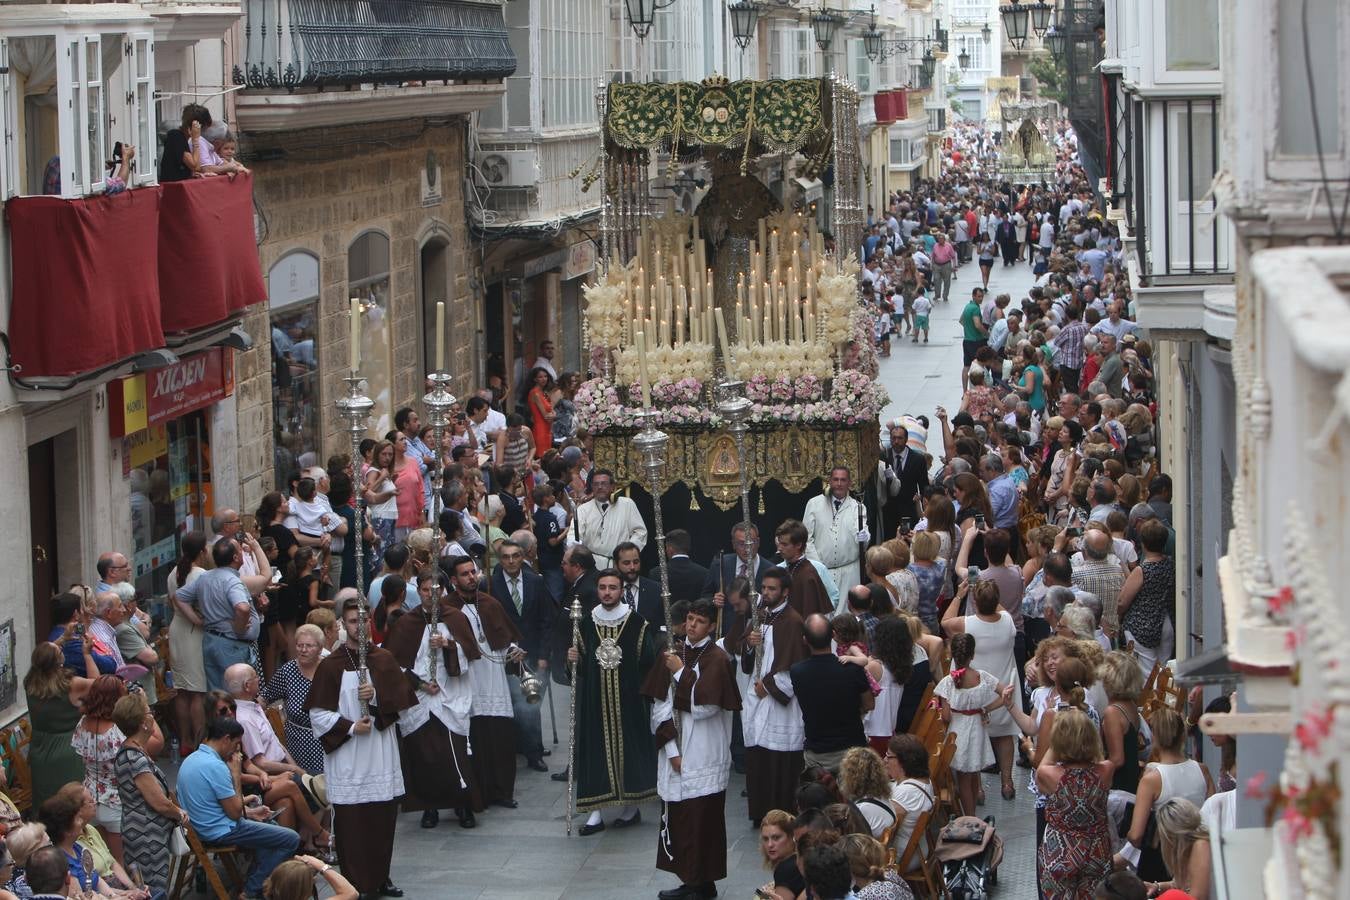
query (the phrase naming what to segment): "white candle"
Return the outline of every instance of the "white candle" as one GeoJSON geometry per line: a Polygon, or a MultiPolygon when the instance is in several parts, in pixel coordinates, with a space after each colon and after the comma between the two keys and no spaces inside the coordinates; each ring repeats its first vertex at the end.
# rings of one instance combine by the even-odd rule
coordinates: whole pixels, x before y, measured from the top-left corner
{"type": "Polygon", "coordinates": [[[360,299],[353,296],[350,300],[350,371],[354,374],[359,370],[360,348],[360,299]]]}
{"type": "Polygon", "coordinates": [[[646,352],[645,335],[642,330],[635,333],[635,343],[638,355],[640,383],[642,398],[643,409],[649,409],[651,404],[650,399],[650,382],[646,352]]]}
{"type": "Polygon", "coordinates": [[[731,363],[731,359],[723,311],[722,307],[716,307],[714,311],[715,320],[718,342],[724,362],[729,369],[731,363]]]}
{"type": "Polygon", "coordinates": [[[436,318],[435,322],[436,332],[436,369],[438,373],[444,371],[444,329],[445,307],[444,301],[436,301],[436,318]]]}

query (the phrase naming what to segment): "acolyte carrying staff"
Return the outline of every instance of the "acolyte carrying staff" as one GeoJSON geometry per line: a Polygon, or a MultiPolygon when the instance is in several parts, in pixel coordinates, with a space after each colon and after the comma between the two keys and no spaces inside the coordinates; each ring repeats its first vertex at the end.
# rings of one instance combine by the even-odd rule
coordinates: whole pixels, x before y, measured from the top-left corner
{"type": "Polygon", "coordinates": [[[732,659],[712,640],[716,607],[708,600],[694,600],[685,619],[685,637],[674,652],[663,652],[661,663],[651,668],[641,692],[654,701],[650,720],[658,744],[657,789],[666,806],[658,839],[657,867],[680,877],[680,887],[659,892],[662,900],[715,896],[715,882],[726,877],[725,793],[730,771],[733,714],[742,708],[732,659]],[[677,739],[673,719],[674,711],[681,713],[681,731],[677,739]]]}

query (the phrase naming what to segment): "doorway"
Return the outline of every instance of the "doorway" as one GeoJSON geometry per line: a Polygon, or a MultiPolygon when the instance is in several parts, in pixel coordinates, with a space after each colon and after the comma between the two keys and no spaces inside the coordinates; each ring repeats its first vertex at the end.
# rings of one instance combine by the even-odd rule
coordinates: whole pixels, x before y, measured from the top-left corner
{"type": "Polygon", "coordinates": [[[28,447],[28,465],[29,505],[34,623],[34,635],[45,639],[52,627],[52,598],[57,592],[59,581],[57,568],[58,554],[58,535],[56,506],[55,457],[55,440],[50,438],[28,447]]]}

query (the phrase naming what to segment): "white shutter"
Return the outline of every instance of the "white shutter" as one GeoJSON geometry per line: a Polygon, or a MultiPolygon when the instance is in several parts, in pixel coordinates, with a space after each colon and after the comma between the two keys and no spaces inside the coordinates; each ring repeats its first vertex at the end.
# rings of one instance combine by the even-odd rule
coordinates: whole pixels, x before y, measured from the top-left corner
{"type": "Polygon", "coordinates": [[[105,163],[109,154],[105,136],[105,93],[100,35],[83,36],[81,60],[81,76],[84,82],[84,92],[85,104],[82,116],[83,130],[81,134],[85,148],[86,172],[85,193],[91,193],[102,189],[106,176],[105,163]]]}
{"type": "Polygon", "coordinates": [[[135,33],[127,40],[129,104],[132,114],[134,141],[137,153],[131,177],[132,185],[152,183],[157,177],[155,161],[157,157],[157,106],[155,100],[155,80],[154,38],[152,33],[135,33]]]}
{"type": "Polygon", "coordinates": [[[19,194],[18,173],[18,158],[16,118],[13,84],[15,76],[9,69],[8,43],[6,38],[0,37],[0,200],[19,194]]]}
{"type": "Polygon", "coordinates": [[[64,101],[59,140],[63,196],[82,196],[102,188],[104,179],[104,163],[108,152],[104,138],[105,105],[100,36],[96,34],[73,37],[66,44],[66,53],[58,72],[58,102],[64,101]]]}

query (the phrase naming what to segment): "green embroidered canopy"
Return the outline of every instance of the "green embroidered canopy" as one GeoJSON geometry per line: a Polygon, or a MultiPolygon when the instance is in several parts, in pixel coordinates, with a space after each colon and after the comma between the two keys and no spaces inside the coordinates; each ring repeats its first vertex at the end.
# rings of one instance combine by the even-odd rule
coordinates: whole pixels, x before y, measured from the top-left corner
{"type": "Polygon", "coordinates": [[[831,134],[828,82],[822,79],[803,79],[729,82],[717,75],[698,83],[616,83],[609,86],[606,119],[606,137],[613,147],[631,150],[652,149],[663,144],[723,148],[740,147],[752,141],[763,151],[796,151],[810,144],[828,143],[831,134]]]}

